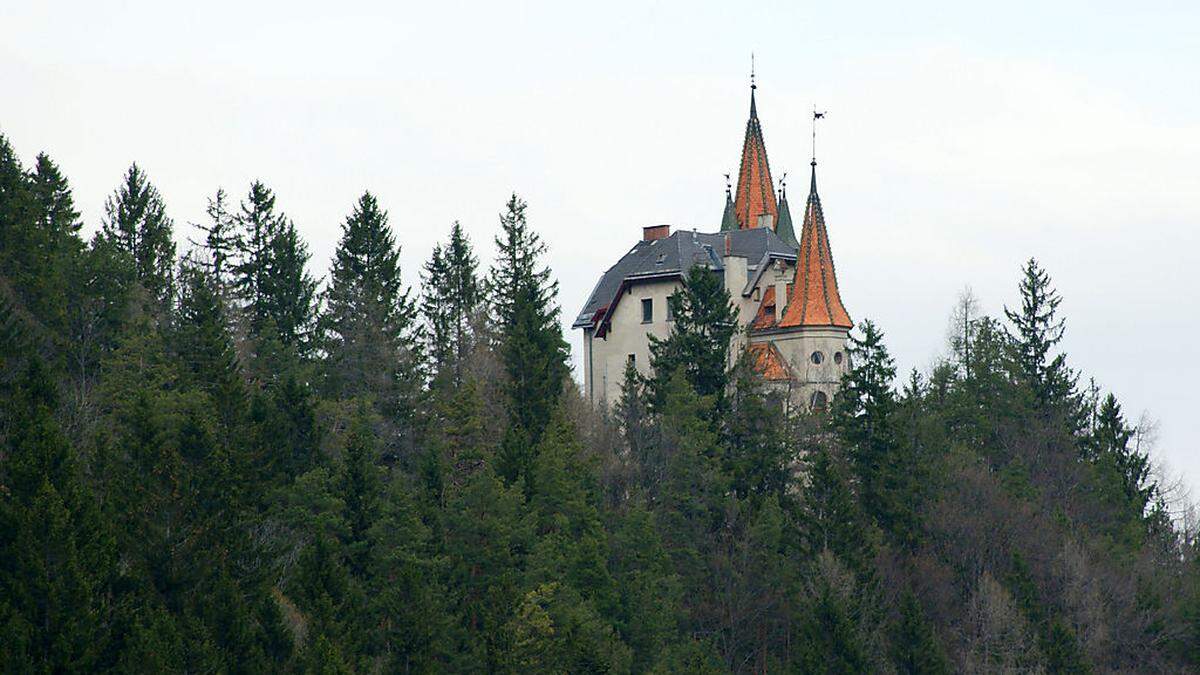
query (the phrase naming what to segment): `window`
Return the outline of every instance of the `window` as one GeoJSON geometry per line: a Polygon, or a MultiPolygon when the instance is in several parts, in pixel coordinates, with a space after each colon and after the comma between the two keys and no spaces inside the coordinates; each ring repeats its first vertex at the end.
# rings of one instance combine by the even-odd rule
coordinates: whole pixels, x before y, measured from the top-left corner
{"type": "Polygon", "coordinates": [[[675,296],[667,297],[666,306],[666,321],[674,321],[675,316],[674,313],[674,307],[675,303],[673,300],[675,296]]]}
{"type": "Polygon", "coordinates": [[[819,351],[814,351],[810,357],[811,362],[816,365],[820,365],[823,361],[824,357],[823,353],[819,351]]]}
{"type": "Polygon", "coordinates": [[[651,323],[653,320],[653,303],[652,299],[647,298],[641,300],[642,314],[642,323],[651,323]]]}
{"type": "Polygon", "coordinates": [[[815,411],[823,411],[827,407],[828,399],[826,394],[822,391],[818,390],[811,395],[810,400],[810,408],[815,411]]]}
{"type": "Polygon", "coordinates": [[[627,363],[631,365],[636,365],[636,355],[634,354],[628,354],[627,359],[627,363]]]}
{"type": "Polygon", "coordinates": [[[840,365],[843,361],[843,353],[839,351],[840,352],[835,352],[834,356],[834,360],[835,364],[839,364],[840,365]]]}

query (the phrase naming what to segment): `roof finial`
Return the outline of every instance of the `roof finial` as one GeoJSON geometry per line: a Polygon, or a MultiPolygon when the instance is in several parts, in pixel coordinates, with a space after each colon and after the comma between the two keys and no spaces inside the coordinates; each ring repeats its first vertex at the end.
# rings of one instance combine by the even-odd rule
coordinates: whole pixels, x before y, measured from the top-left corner
{"type": "Polygon", "coordinates": [[[825,117],[827,111],[817,111],[814,103],[813,109],[812,128],[812,159],[811,164],[814,168],[816,164],[816,153],[815,149],[816,139],[816,121],[825,117]]]}
{"type": "Polygon", "coordinates": [[[785,199],[786,191],[786,183],[787,173],[783,172],[780,179],[780,187],[781,197],[785,199]]]}
{"type": "Polygon", "coordinates": [[[751,71],[750,75],[751,87],[752,91],[756,89],[755,78],[755,58],[752,50],[751,57],[751,71]]]}
{"type": "Polygon", "coordinates": [[[731,196],[731,174],[725,172],[724,176],[725,178],[727,198],[731,196]]]}

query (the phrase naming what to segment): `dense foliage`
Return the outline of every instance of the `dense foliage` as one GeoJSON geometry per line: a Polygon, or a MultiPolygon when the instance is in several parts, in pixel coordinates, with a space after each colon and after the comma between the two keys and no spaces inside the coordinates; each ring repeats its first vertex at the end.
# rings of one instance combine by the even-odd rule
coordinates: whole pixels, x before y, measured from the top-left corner
{"type": "Polygon", "coordinates": [[[881,327],[863,320],[851,343],[852,368],[827,411],[784,410],[728,346],[736,328],[719,278],[696,267],[673,302],[674,333],[653,346],[653,377],[627,369],[623,397],[605,414],[583,403],[570,377],[554,282],[522,200],[513,195],[500,215],[495,263],[484,281],[470,242],[457,224],[424,268],[419,299],[402,282],[396,235],[421,224],[393,221],[369,192],[350,206],[324,287],[310,274],[307,248],[265,184],[254,182],[239,205],[218,190],[189,252],[178,258],[167,204],[137,164],[123,176],[91,241],[85,243],[67,179],[45,154],[27,169],[0,136],[0,672],[119,670],[166,672],[1072,672],[1185,671],[1200,668],[1200,559],[1194,534],[1173,525],[1141,439],[1115,398],[1081,386],[1058,345],[1064,329],[1050,275],[1031,260],[1004,318],[981,317],[970,302],[956,309],[947,360],[899,385],[881,327]]]}

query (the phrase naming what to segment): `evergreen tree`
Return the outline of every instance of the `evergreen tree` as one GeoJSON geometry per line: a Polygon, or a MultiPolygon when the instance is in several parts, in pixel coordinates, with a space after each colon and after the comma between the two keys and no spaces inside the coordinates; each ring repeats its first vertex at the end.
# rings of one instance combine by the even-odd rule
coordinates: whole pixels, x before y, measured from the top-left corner
{"type": "Polygon", "coordinates": [[[56,403],[53,387],[39,359],[33,358],[13,390],[0,401],[0,426],[8,430],[0,447],[0,487],[0,581],[0,670],[15,672],[90,670],[97,667],[109,640],[104,628],[106,621],[105,602],[115,561],[110,532],[83,477],[76,453],[52,416],[56,403]]]}
{"type": "Polygon", "coordinates": [[[181,291],[174,338],[174,350],[193,386],[206,392],[218,410],[223,424],[231,430],[235,427],[244,411],[247,400],[245,388],[231,337],[226,324],[224,307],[220,297],[216,274],[193,265],[185,264],[180,271],[181,291]]]}
{"type": "Polygon", "coordinates": [[[174,287],[175,244],[173,240],[173,221],[165,214],[165,205],[158,191],[135,162],[127,171],[120,186],[115,190],[105,203],[106,216],[102,224],[102,235],[133,260],[136,278],[155,300],[164,305],[172,298],[174,287]]]}
{"type": "Polygon", "coordinates": [[[1130,445],[1135,432],[1125,421],[1120,405],[1114,395],[1110,393],[1103,400],[1099,406],[1094,427],[1091,431],[1088,446],[1090,459],[1103,470],[1116,477],[1119,487],[1120,502],[1128,509],[1128,513],[1139,519],[1149,506],[1156,487],[1150,480],[1150,461],[1145,453],[1130,445]]]}
{"type": "Polygon", "coordinates": [[[1061,298],[1052,286],[1048,273],[1032,257],[1023,268],[1023,277],[1020,283],[1021,305],[1015,310],[1005,308],[1005,314],[1012,326],[1010,341],[1017,373],[1034,393],[1035,401],[1043,411],[1057,411],[1073,421],[1077,430],[1082,421],[1076,386],[1077,376],[1066,364],[1065,354],[1050,355],[1052,351],[1062,339],[1065,321],[1057,316],[1061,298]]]}
{"type": "Polygon", "coordinates": [[[737,324],[729,293],[718,276],[705,266],[697,264],[692,266],[683,280],[682,287],[668,299],[674,319],[671,333],[665,340],[650,336],[651,365],[655,373],[654,386],[654,399],[656,404],[661,404],[663,395],[662,387],[676,370],[681,370],[689,383],[700,396],[713,396],[719,412],[723,410],[730,362],[729,353],[731,341],[737,329],[737,324]]]}
{"type": "Polygon", "coordinates": [[[425,320],[428,349],[433,373],[444,380],[447,376],[456,385],[462,382],[462,365],[473,344],[472,323],[476,316],[481,300],[481,291],[478,276],[478,261],[460,224],[456,221],[451,230],[450,238],[445,246],[437,245],[425,266],[422,281],[423,290],[421,308],[425,320]]]}
{"type": "Polygon", "coordinates": [[[869,319],[861,324],[862,338],[851,335],[848,351],[853,365],[845,375],[832,407],[831,423],[846,446],[853,471],[860,481],[862,506],[884,529],[906,543],[911,543],[919,526],[918,512],[921,499],[921,466],[914,447],[899,440],[897,432],[897,403],[893,389],[895,373],[894,363],[883,342],[883,334],[869,319]]]}
{"type": "Polygon", "coordinates": [[[232,211],[225,189],[218,189],[214,196],[208,199],[206,212],[209,217],[209,223],[205,225],[195,225],[204,235],[203,241],[196,242],[206,254],[207,259],[206,264],[223,298],[228,300],[226,293],[233,283],[233,270],[238,252],[239,235],[237,217],[232,211]]]}
{"type": "Polygon", "coordinates": [[[419,371],[420,359],[415,307],[401,281],[399,250],[387,224],[387,213],[380,209],[374,196],[368,192],[362,195],[345,221],[331,270],[331,283],[325,295],[326,308],[321,320],[326,357],[325,380],[329,394],[340,398],[363,396],[375,398],[381,414],[405,427],[413,415],[420,384],[419,371]]]}
{"type": "Polygon", "coordinates": [[[303,356],[310,345],[309,340],[314,318],[316,282],[305,270],[309,255],[306,245],[301,241],[294,225],[285,215],[275,213],[275,194],[260,182],[255,180],[237,218],[240,231],[237,237],[238,263],[234,268],[235,286],[248,318],[250,336],[256,340],[260,359],[269,354],[272,340],[277,340],[282,347],[303,356]]]}
{"type": "Polygon", "coordinates": [[[557,304],[557,282],[550,280],[550,269],[541,266],[540,259],[547,249],[536,233],[528,227],[525,214],[526,203],[514,194],[507,203],[505,212],[501,217],[501,234],[496,237],[498,255],[490,277],[489,292],[499,326],[500,351],[507,376],[507,407],[509,426],[501,452],[499,471],[509,481],[527,474],[533,457],[533,451],[558,401],[568,374],[567,347],[562,335],[557,304]]]}
{"type": "Polygon", "coordinates": [[[945,654],[925,616],[918,600],[911,591],[906,591],[900,596],[899,607],[900,616],[892,631],[891,648],[891,656],[898,672],[908,675],[936,675],[947,674],[951,672],[950,666],[945,654]]]}

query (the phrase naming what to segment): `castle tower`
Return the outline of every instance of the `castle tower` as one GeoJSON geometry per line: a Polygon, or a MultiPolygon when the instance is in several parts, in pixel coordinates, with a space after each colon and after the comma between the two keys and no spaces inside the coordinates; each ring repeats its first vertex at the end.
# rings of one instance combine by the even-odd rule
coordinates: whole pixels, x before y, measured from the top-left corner
{"type": "Polygon", "coordinates": [[[770,299],[771,307],[764,296],[763,307],[753,325],[751,348],[763,353],[773,352],[788,371],[787,386],[792,404],[813,408],[825,408],[838,386],[842,376],[850,368],[846,345],[853,323],[841,300],[827,229],[816,184],[814,159],[811,180],[793,278],[785,287],[786,279],[778,279],[770,299]],[[785,302],[781,308],[777,299],[785,296],[785,302]]]}
{"type": "Polygon", "coordinates": [[[750,115],[747,122],[741,160],[733,203],[734,222],[723,219],[722,231],[763,227],[775,229],[778,211],[761,125],[757,113],[755,97],[756,86],[752,74],[750,115]]]}

